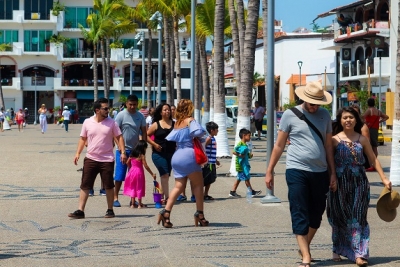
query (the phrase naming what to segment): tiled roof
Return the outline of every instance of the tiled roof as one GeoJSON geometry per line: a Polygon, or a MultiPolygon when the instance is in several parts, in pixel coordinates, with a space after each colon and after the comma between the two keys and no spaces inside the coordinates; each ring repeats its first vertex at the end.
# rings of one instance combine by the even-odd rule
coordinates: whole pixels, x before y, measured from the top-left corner
{"type": "MultiPolygon", "coordinates": [[[[277,38],[282,36],[286,36],[286,32],[274,32],[274,37],[277,38]]],[[[260,29],[257,33],[257,39],[263,39],[263,31],[261,30],[260,29]]]]}
{"type": "MultiPolygon", "coordinates": [[[[299,80],[300,75],[298,74],[292,74],[290,78],[287,80],[286,84],[292,84],[299,85],[300,79],[299,80]]],[[[304,85],[306,84],[306,74],[302,74],[301,77],[301,84],[304,85]]]]}

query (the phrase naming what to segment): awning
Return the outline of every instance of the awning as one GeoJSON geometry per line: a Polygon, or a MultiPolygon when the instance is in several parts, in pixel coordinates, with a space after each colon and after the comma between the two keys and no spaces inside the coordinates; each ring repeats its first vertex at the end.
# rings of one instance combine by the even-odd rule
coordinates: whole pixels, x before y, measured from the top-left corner
{"type": "Polygon", "coordinates": [[[360,0],[358,1],[357,1],[347,5],[337,7],[329,11],[318,15],[313,21],[314,22],[319,18],[327,17],[328,16],[333,15],[343,10],[344,10],[355,7],[363,5],[367,3],[371,2],[371,0],[360,0]]]}
{"type": "MultiPolygon", "coordinates": [[[[298,74],[292,74],[290,78],[287,80],[286,84],[290,84],[299,85],[300,79],[300,75],[298,74]]],[[[301,84],[304,85],[306,84],[306,74],[302,74],[301,77],[301,84]]]]}
{"type": "MultiPolygon", "coordinates": [[[[79,100],[94,100],[94,91],[90,90],[77,90],[76,93],[76,98],[79,100]]],[[[104,91],[102,90],[100,91],[99,89],[98,94],[98,98],[103,98],[104,96],[104,91]]],[[[109,99],[114,99],[114,91],[109,90],[109,99]]]]}

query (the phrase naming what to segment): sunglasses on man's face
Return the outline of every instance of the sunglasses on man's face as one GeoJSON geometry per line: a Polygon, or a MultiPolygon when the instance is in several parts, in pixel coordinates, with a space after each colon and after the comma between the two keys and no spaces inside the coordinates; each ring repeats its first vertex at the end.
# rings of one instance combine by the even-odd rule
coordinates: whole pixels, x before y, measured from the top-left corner
{"type": "Polygon", "coordinates": [[[105,107],[103,108],[99,108],[105,111],[108,111],[109,109],[109,107],[105,107]]]}
{"type": "Polygon", "coordinates": [[[321,106],[318,104],[313,104],[309,103],[310,106],[321,106]]]}

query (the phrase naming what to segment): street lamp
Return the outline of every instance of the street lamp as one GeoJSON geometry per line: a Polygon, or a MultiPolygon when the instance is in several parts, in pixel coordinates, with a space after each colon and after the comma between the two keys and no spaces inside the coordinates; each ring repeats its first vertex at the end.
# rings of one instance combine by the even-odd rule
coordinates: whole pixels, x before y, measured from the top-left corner
{"type": "Polygon", "coordinates": [[[302,61],[298,61],[297,63],[299,67],[299,86],[301,86],[302,77],[301,74],[301,70],[303,63],[302,61]]]}
{"type": "Polygon", "coordinates": [[[35,100],[34,107],[34,125],[38,124],[37,123],[37,73],[38,67],[34,67],[33,70],[34,68],[35,76],[35,89],[34,102],[35,100]]]}
{"type": "Polygon", "coordinates": [[[128,49],[128,54],[127,52],[126,57],[130,57],[130,95],[132,95],[132,65],[133,51],[133,47],[132,47],[128,49]]]}
{"type": "Polygon", "coordinates": [[[379,58],[379,110],[381,110],[381,97],[382,99],[381,95],[382,91],[381,93],[381,66],[382,68],[381,60],[382,52],[385,50],[381,49],[378,49],[377,51],[379,58]]]}
{"type": "Polygon", "coordinates": [[[140,31],[135,37],[136,40],[140,39],[139,40],[137,44],[138,45],[142,45],[142,105],[143,105],[145,98],[145,82],[144,84],[145,78],[145,40],[145,35],[144,31],[140,31]]]}
{"type": "Polygon", "coordinates": [[[161,51],[162,37],[162,22],[163,18],[161,13],[157,10],[150,18],[151,21],[158,21],[157,31],[158,30],[159,31],[158,36],[158,80],[157,99],[157,104],[158,106],[161,102],[161,93],[162,73],[162,64],[163,60],[161,51]]]}

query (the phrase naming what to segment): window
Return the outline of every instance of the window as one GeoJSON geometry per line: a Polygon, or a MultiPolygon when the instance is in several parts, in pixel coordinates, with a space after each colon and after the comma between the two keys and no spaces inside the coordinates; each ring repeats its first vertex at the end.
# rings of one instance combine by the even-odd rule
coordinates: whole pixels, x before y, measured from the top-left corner
{"type": "Polygon", "coordinates": [[[51,30],[45,31],[32,30],[28,30],[24,31],[24,51],[30,52],[37,51],[37,52],[46,51],[46,47],[45,40],[49,39],[53,33],[51,30]]]}
{"type": "MultiPolygon", "coordinates": [[[[4,43],[8,44],[12,44],[14,42],[18,42],[18,30],[0,30],[0,44],[4,43]]],[[[0,0],[0,4],[1,2],[1,0],[0,0]]]]}
{"type": "Polygon", "coordinates": [[[48,20],[49,18],[50,10],[52,9],[53,5],[53,0],[26,0],[24,2],[24,6],[25,14],[24,16],[25,20],[37,19],[40,20],[48,20]]]}
{"type": "Polygon", "coordinates": [[[190,68],[181,68],[181,78],[190,78],[190,68]]]}
{"type": "Polygon", "coordinates": [[[0,19],[4,20],[12,20],[13,18],[13,10],[19,10],[19,0],[0,0],[0,19]]]}
{"type": "Polygon", "coordinates": [[[71,28],[78,28],[79,24],[86,28],[88,28],[86,21],[87,18],[90,13],[93,13],[93,8],[89,7],[66,7],[65,14],[65,26],[71,28]]]}

